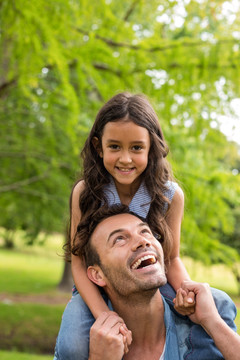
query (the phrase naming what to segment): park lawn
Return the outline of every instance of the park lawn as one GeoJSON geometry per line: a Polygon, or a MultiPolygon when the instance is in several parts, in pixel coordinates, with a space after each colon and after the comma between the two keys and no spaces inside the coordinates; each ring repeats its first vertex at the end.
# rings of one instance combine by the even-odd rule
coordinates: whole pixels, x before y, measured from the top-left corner
{"type": "Polygon", "coordinates": [[[33,246],[27,246],[22,243],[17,246],[16,249],[10,250],[0,249],[0,293],[2,292],[11,294],[40,293],[47,293],[56,291],[57,285],[60,281],[64,265],[62,249],[62,236],[49,237],[49,239],[44,246],[37,245],[33,246]]]}
{"type": "Polygon", "coordinates": [[[229,296],[234,297],[238,297],[238,287],[236,281],[232,272],[228,267],[222,264],[208,266],[204,266],[201,262],[195,261],[190,258],[185,257],[183,260],[184,263],[192,280],[200,282],[206,282],[210,284],[210,286],[220,289],[226,292],[229,296]]]}
{"type": "MultiPolygon", "coordinates": [[[[61,278],[64,264],[62,257],[61,247],[63,242],[61,236],[51,237],[44,247],[38,244],[31,247],[24,246],[22,243],[17,245],[16,249],[12,250],[0,249],[0,293],[4,293],[5,297],[13,295],[25,295],[23,296],[33,295],[37,296],[46,294],[52,296],[53,299],[61,295],[57,289],[57,286],[61,278]]],[[[70,291],[66,298],[66,302],[61,305],[54,305],[54,299],[51,305],[34,303],[20,303],[9,301],[0,304],[0,346],[1,350],[15,350],[30,353],[43,353],[53,354],[54,347],[60,324],[63,311],[67,301],[70,296],[70,291]]],[[[24,355],[21,357],[15,357],[15,359],[34,359],[32,355],[24,355]]],[[[13,359],[14,355],[10,351],[9,355],[5,353],[6,359],[13,359]]]]}
{"type": "Polygon", "coordinates": [[[64,305],[49,305],[26,303],[5,304],[0,303],[0,322],[1,324],[0,329],[1,349],[16,350],[25,352],[38,353],[53,354],[55,343],[61,320],[62,314],[64,309],[64,305]]]}
{"type": "Polygon", "coordinates": [[[237,327],[237,332],[240,336],[240,298],[238,299],[239,301],[238,305],[239,304],[237,307],[237,312],[238,310],[237,315],[235,322],[237,327]]]}
{"type": "Polygon", "coordinates": [[[53,358],[53,356],[45,355],[38,355],[26,353],[22,353],[14,351],[4,351],[0,350],[0,359],[3,360],[52,360],[53,358]]]}
{"type": "Polygon", "coordinates": [[[53,358],[53,356],[45,355],[39,355],[27,353],[23,353],[14,351],[4,351],[0,350],[0,359],[3,360],[52,360],[53,358]]]}
{"type": "Polygon", "coordinates": [[[60,279],[62,268],[63,270],[63,261],[56,256],[56,259],[51,258],[38,255],[33,255],[15,252],[15,251],[10,254],[5,250],[1,250],[0,257],[0,272],[1,276],[0,287],[0,292],[15,293],[19,294],[30,293],[46,293],[55,289],[60,279]]]}

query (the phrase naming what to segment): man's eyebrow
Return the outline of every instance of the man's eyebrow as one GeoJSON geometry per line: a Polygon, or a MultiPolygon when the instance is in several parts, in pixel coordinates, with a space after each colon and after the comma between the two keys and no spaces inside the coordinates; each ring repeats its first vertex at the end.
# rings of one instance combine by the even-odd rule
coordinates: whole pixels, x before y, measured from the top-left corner
{"type": "MultiPolygon", "coordinates": [[[[107,239],[107,242],[109,242],[111,237],[115,234],[118,233],[125,231],[127,230],[124,228],[118,228],[120,229],[116,229],[112,231],[109,235],[107,239]]],[[[147,226],[150,230],[150,228],[147,222],[142,222],[137,225],[139,227],[147,226]]]]}
{"type": "Polygon", "coordinates": [[[107,239],[107,242],[109,242],[111,237],[115,234],[121,232],[123,232],[125,229],[124,228],[120,228],[120,229],[113,230],[109,235],[107,239]]]}
{"type": "Polygon", "coordinates": [[[150,228],[147,222],[142,222],[138,224],[139,228],[141,226],[147,226],[150,230],[150,228]]]}

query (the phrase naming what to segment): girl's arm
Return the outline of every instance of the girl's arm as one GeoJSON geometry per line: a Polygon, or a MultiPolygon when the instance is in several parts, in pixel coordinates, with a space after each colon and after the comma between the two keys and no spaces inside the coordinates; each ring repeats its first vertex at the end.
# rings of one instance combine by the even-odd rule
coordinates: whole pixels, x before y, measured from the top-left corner
{"type": "Polygon", "coordinates": [[[170,257],[170,263],[167,269],[167,279],[176,292],[180,288],[183,280],[189,280],[190,278],[184,265],[180,258],[180,243],[181,225],[183,216],[184,208],[184,195],[182,189],[178,186],[173,197],[169,211],[167,215],[166,220],[171,230],[173,239],[173,248],[170,257]]]}
{"type": "Polygon", "coordinates": [[[87,276],[86,268],[85,265],[78,256],[72,255],[72,272],[74,283],[79,293],[89,308],[95,319],[103,312],[108,312],[110,311],[108,307],[102,297],[96,285],[91,282],[87,276]]]}
{"type": "MultiPolygon", "coordinates": [[[[88,306],[94,317],[96,318],[103,312],[109,311],[109,310],[98,289],[88,278],[85,265],[79,256],[71,255],[72,265],[71,263],[72,270],[72,274],[75,285],[78,291],[85,302],[88,306]]],[[[84,181],[79,181],[81,182],[77,183],[73,190],[72,196],[71,211],[71,242],[75,235],[81,216],[79,205],[79,198],[84,187],[84,181]]]]}
{"type": "MultiPolygon", "coordinates": [[[[172,200],[171,206],[167,215],[167,222],[172,232],[173,242],[173,247],[172,252],[170,255],[170,263],[167,269],[167,279],[176,292],[180,288],[183,281],[186,280],[190,280],[188,273],[183,263],[180,258],[180,241],[181,225],[183,216],[184,208],[184,196],[183,192],[179,186],[176,191],[172,200]]],[[[186,302],[180,306],[176,304],[174,299],[175,306],[174,306],[177,311],[183,315],[189,315],[193,313],[195,309],[195,298],[194,293],[189,292],[188,297],[186,302]]]]}
{"type": "Polygon", "coordinates": [[[177,301],[184,301],[185,294],[190,291],[196,295],[196,306],[195,313],[189,317],[194,322],[201,325],[205,330],[212,338],[216,346],[222,354],[225,360],[238,360],[240,351],[240,336],[231,329],[225,321],[220,316],[217,309],[212,295],[211,290],[209,285],[205,283],[199,283],[191,281],[187,281],[182,284],[182,289],[179,290],[177,297],[177,301]]]}
{"type": "MultiPolygon", "coordinates": [[[[103,299],[96,285],[91,282],[88,277],[85,265],[80,257],[72,255],[71,257],[72,263],[72,274],[75,285],[80,294],[84,301],[88,306],[95,319],[98,318],[100,314],[104,312],[111,313],[111,316],[116,316],[118,319],[118,315],[113,312],[111,312],[103,299]]],[[[79,205],[79,198],[84,187],[84,182],[82,181],[77,184],[73,190],[72,196],[71,207],[71,242],[75,235],[81,216],[79,205]]],[[[121,325],[119,325],[119,332],[123,335],[124,347],[124,352],[127,353],[129,345],[131,344],[132,338],[131,334],[125,326],[125,328],[121,325]]]]}

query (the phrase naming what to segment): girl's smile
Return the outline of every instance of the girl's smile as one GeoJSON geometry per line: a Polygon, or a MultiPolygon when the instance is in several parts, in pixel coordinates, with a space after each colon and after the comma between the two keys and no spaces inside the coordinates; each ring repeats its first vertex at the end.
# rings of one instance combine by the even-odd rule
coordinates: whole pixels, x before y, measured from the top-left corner
{"type": "Polygon", "coordinates": [[[108,122],[104,128],[102,139],[100,156],[103,158],[103,162],[106,169],[114,178],[118,192],[123,184],[126,191],[126,186],[130,187],[131,192],[135,192],[140,184],[140,176],[146,168],[148,164],[148,157],[150,146],[150,137],[147,129],[137,125],[131,121],[120,120],[115,122],[108,122]],[[135,188],[131,188],[133,184],[135,188]]]}

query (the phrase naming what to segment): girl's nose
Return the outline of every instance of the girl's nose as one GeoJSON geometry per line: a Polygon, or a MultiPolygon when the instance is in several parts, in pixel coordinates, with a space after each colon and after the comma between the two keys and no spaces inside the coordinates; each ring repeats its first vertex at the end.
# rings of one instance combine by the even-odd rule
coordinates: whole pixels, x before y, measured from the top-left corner
{"type": "Polygon", "coordinates": [[[121,154],[119,161],[124,164],[128,164],[132,162],[131,156],[130,155],[128,151],[123,151],[121,154]]]}

